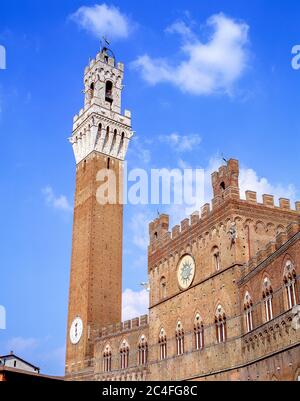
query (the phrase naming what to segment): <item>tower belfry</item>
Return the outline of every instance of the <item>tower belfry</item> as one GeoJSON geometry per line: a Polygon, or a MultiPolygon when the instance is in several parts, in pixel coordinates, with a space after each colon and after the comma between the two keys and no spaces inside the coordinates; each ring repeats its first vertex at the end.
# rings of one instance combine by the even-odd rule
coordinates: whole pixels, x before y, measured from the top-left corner
{"type": "Polygon", "coordinates": [[[112,52],[105,46],[84,70],[84,107],[73,119],[73,132],[70,139],[74,152],[76,163],[76,185],[70,284],[67,341],[66,376],[74,378],[93,364],[93,336],[96,331],[121,320],[122,284],[122,246],[123,224],[123,204],[104,204],[98,203],[96,194],[100,184],[97,180],[99,171],[110,170],[116,175],[117,200],[122,199],[123,164],[132,135],[130,111],[121,112],[122,83],[124,75],[124,65],[116,62],[112,52]]]}
{"type": "Polygon", "coordinates": [[[91,60],[89,66],[85,68],[84,81],[84,95],[85,93],[84,107],[74,118],[73,133],[70,141],[73,147],[77,165],[89,154],[94,151],[100,152],[116,158],[120,160],[124,160],[132,134],[131,125],[131,113],[126,109],[124,115],[121,114],[121,98],[123,86],[122,83],[124,75],[124,65],[121,63],[116,63],[112,53],[109,49],[104,48],[97,55],[96,59],[91,60]]]}

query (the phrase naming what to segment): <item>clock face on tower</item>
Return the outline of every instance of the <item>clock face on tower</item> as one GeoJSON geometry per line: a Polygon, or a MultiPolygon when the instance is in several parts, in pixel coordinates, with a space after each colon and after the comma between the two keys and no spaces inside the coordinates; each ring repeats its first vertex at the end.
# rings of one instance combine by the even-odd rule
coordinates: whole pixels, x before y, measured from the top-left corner
{"type": "Polygon", "coordinates": [[[74,345],[78,344],[82,336],[83,330],[83,323],[82,321],[78,316],[73,322],[71,326],[70,333],[70,340],[73,345],[74,345]]]}
{"type": "Polygon", "coordinates": [[[179,286],[181,290],[185,290],[189,288],[191,285],[194,279],[195,275],[195,262],[192,256],[190,255],[186,255],[184,256],[183,256],[178,265],[177,275],[178,283],[179,286]]]}

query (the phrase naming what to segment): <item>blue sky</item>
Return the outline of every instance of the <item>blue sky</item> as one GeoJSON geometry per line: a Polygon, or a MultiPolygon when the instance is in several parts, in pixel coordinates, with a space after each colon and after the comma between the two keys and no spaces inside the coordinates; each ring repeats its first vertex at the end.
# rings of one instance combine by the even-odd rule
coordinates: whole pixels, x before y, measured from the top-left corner
{"type": "MultiPolygon", "coordinates": [[[[13,350],[41,367],[44,373],[62,374],[65,344],[75,165],[72,149],[67,140],[71,133],[73,116],[83,105],[83,71],[90,57],[94,57],[99,49],[99,37],[105,31],[110,38],[117,59],[126,63],[125,88],[122,106],[132,111],[135,136],[128,154],[128,168],[174,167],[187,166],[205,168],[208,173],[221,162],[220,154],[240,159],[242,189],[258,189],[259,193],[272,192],[277,196],[289,196],[294,200],[300,198],[299,166],[300,124],[298,116],[300,72],[291,68],[292,47],[300,43],[299,25],[300,3],[293,1],[278,1],[207,1],[175,0],[171,3],[159,1],[116,1],[95,9],[96,1],[55,0],[33,1],[3,0],[0,6],[0,45],[5,46],[7,54],[7,70],[0,70],[1,202],[1,288],[0,302],[7,310],[7,329],[0,331],[0,355],[13,350]]],[[[147,280],[146,269],[147,222],[156,216],[157,206],[126,206],[125,211],[124,265],[125,317],[132,317],[136,313],[144,313],[146,296],[138,284],[147,280]]],[[[177,224],[185,214],[185,208],[161,207],[160,211],[172,213],[172,224],[177,224]]]]}

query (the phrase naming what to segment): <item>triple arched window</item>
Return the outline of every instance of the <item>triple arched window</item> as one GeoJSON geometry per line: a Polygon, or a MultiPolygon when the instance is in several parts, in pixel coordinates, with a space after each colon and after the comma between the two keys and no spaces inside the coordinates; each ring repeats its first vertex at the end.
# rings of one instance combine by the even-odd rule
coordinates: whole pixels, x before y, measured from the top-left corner
{"type": "Polygon", "coordinates": [[[198,350],[202,350],[204,347],[204,327],[203,322],[199,313],[197,313],[195,318],[194,325],[194,333],[195,349],[198,350]]]}
{"type": "Polygon", "coordinates": [[[215,319],[216,332],[216,336],[218,343],[224,343],[226,340],[227,336],[227,332],[226,315],[224,310],[222,306],[220,305],[217,307],[215,319]]]}
{"type": "Polygon", "coordinates": [[[138,363],[140,366],[145,365],[147,364],[148,358],[148,345],[146,337],[143,334],[142,337],[140,339],[138,347],[138,363]]]}
{"type": "Polygon", "coordinates": [[[254,327],[253,322],[253,303],[250,295],[249,292],[246,292],[244,300],[244,308],[245,320],[245,324],[247,332],[248,333],[252,331],[254,327]]]}
{"type": "Polygon", "coordinates": [[[124,340],[121,345],[120,350],[120,367],[123,371],[123,369],[127,369],[129,365],[129,345],[127,341],[125,340],[124,340]]]}
{"type": "Polygon", "coordinates": [[[183,327],[180,321],[177,323],[176,332],[176,338],[177,354],[178,356],[184,354],[184,332],[183,327]]]}
{"type": "Polygon", "coordinates": [[[264,280],[263,285],[263,295],[264,309],[265,321],[268,322],[273,319],[273,291],[270,280],[266,277],[264,280]]]}
{"type": "Polygon", "coordinates": [[[286,263],[284,271],[284,278],[283,278],[286,295],[286,300],[287,308],[290,309],[297,305],[297,279],[296,272],[294,268],[293,264],[290,260],[286,262],[286,263]]]}
{"type": "Polygon", "coordinates": [[[160,358],[160,360],[165,360],[167,357],[167,338],[165,330],[162,328],[160,332],[159,339],[160,358]]]}
{"type": "Polygon", "coordinates": [[[103,355],[103,368],[104,372],[111,372],[112,368],[112,350],[109,344],[105,348],[103,355]]]}

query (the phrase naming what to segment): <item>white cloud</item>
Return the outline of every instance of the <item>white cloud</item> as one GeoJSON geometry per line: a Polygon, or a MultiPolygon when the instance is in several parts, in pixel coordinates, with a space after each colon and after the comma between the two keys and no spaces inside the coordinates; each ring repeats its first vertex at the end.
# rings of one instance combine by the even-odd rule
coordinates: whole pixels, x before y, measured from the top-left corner
{"type": "Polygon", "coordinates": [[[52,187],[48,186],[42,190],[42,192],[45,198],[46,204],[55,209],[60,210],[67,212],[72,212],[73,210],[72,206],[69,202],[66,196],[62,195],[56,196],[52,187]]]}
{"type": "Polygon", "coordinates": [[[241,197],[245,199],[245,191],[249,190],[257,192],[258,200],[261,201],[262,195],[267,194],[273,195],[277,198],[287,198],[295,201],[296,193],[296,187],[292,184],[285,186],[279,183],[271,184],[266,177],[259,177],[257,173],[253,169],[245,168],[241,168],[240,173],[240,187],[241,197]]]}
{"type": "Polygon", "coordinates": [[[119,39],[128,37],[132,28],[132,24],[127,16],[121,13],[119,9],[113,6],[109,6],[104,3],[103,4],[91,6],[92,7],[84,6],[80,7],[75,13],[69,17],[78,24],[82,28],[91,33],[98,38],[106,36],[110,39],[119,39]]]}
{"type": "Polygon", "coordinates": [[[7,341],[6,347],[9,351],[13,351],[16,354],[28,353],[36,349],[39,345],[39,341],[34,338],[30,338],[16,337],[11,339],[7,341]]]}
{"type": "Polygon", "coordinates": [[[221,13],[211,16],[207,21],[206,25],[214,31],[206,43],[200,40],[184,22],[177,22],[166,30],[171,33],[178,33],[183,38],[183,44],[181,49],[186,59],[175,65],[164,58],[153,59],[147,54],[139,57],[133,64],[134,67],[140,70],[143,77],[148,83],[154,85],[163,82],[167,82],[179,87],[182,91],[197,95],[208,95],[216,93],[222,93],[231,94],[233,85],[242,75],[247,66],[248,60],[248,56],[247,47],[249,26],[243,22],[235,21],[221,13]]]}
{"type": "Polygon", "coordinates": [[[142,290],[138,292],[134,292],[134,291],[130,289],[126,289],[123,293],[123,297],[122,304],[123,302],[122,319],[124,321],[129,320],[144,315],[148,313],[149,301],[149,292],[145,290],[142,290]]]}
{"type": "Polygon", "coordinates": [[[158,139],[162,142],[169,144],[172,148],[178,152],[185,152],[194,150],[195,148],[199,146],[202,140],[200,136],[198,134],[182,135],[181,135],[177,133],[172,133],[172,134],[158,137],[160,138],[158,139]]]}
{"type": "Polygon", "coordinates": [[[172,34],[176,33],[184,37],[185,38],[195,39],[196,38],[190,27],[186,25],[187,24],[182,21],[178,21],[166,28],[166,32],[172,34]]]}

